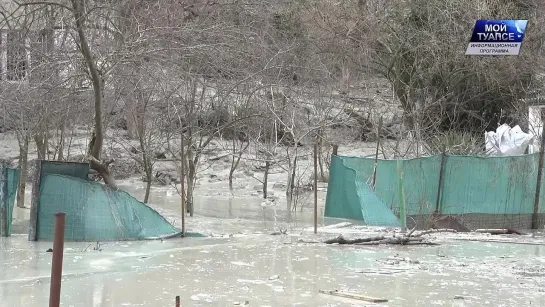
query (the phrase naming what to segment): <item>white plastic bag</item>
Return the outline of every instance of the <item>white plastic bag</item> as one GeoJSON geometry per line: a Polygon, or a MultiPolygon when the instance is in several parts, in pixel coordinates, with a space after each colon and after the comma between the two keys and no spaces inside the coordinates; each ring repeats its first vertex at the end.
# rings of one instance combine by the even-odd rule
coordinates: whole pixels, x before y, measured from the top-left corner
{"type": "Polygon", "coordinates": [[[533,135],[523,132],[518,125],[512,128],[508,124],[503,124],[497,128],[496,132],[491,131],[485,133],[485,140],[486,152],[491,156],[512,156],[524,154],[530,142],[532,142],[534,137],[533,135]]]}

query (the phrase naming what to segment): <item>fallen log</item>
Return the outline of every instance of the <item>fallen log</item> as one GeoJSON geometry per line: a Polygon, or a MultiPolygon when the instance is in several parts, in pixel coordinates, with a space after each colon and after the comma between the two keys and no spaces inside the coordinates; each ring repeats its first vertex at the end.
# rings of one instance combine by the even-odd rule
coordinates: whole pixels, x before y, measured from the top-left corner
{"type": "Polygon", "coordinates": [[[328,244],[353,245],[376,245],[387,244],[410,245],[439,245],[439,244],[427,241],[423,236],[434,233],[448,232],[455,233],[459,231],[452,229],[432,229],[424,231],[418,233],[414,233],[415,229],[414,227],[410,232],[405,235],[388,237],[383,236],[369,237],[365,238],[347,239],[340,235],[338,237],[330,239],[323,241],[323,243],[328,244]]]}
{"type": "Polygon", "coordinates": [[[385,239],[385,237],[384,236],[372,237],[365,238],[351,239],[346,239],[341,235],[335,238],[329,239],[323,242],[323,243],[328,244],[342,244],[340,245],[347,244],[356,244],[375,241],[380,241],[385,239]]]}
{"type": "Polygon", "coordinates": [[[342,235],[338,236],[338,237],[326,240],[322,243],[328,244],[353,245],[376,245],[387,244],[394,245],[392,244],[403,245],[438,245],[438,244],[427,241],[423,238],[419,237],[410,237],[406,236],[396,237],[387,237],[381,236],[364,238],[350,239],[345,239],[342,235]]]}
{"type": "Polygon", "coordinates": [[[379,245],[383,244],[392,245],[438,245],[440,244],[428,241],[427,242],[424,238],[416,237],[395,237],[391,238],[386,238],[383,240],[365,242],[359,243],[354,244],[357,245],[379,245]]]}

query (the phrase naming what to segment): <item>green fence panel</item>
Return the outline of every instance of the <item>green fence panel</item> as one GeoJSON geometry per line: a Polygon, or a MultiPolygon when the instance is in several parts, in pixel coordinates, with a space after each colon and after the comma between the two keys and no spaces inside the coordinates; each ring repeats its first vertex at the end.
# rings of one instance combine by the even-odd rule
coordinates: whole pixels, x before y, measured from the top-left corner
{"type": "Polygon", "coordinates": [[[369,183],[365,174],[374,168],[374,164],[364,163],[359,164],[357,158],[333,156],[330,171],[330,175],[326,201],[325,217],[331,217],[344,218],[363,221],[369,225],[382,226],[400,226],[399,220],[393,213],[370,188],[369,183]]]}
{"type": "Polygon", "coordinates": [[[19,181],[19,169],[13,168],[8,168],[4,163],[0,168],[3,173],[0,176],[0,180],[3,180],[0,185],[0,210],[5,210],[5,220],[4,222],[6,226],[5,233],[3,229],[0,232],[5,234],[3,236],[10,236],[12,231],[13,213],[16,197],[17,190],[19,181]],[[1,179],[5,177],[5,179],[1,179]],[[6,185],[4,188],[4,184],[6,185]],[[6,195],[2,194],[6,193],[6,195]]]}
{"type": "Polygon", "coordinates": [[[533,210],[533,205],[535,194],[537,175],[538,155],[526,155],[524,156],[500,157],[485,158],[456,156],[448,157],[445,166],[442,203],[442,213],[451,214],[482,213],[487,214],[531,214],[533,210]]]}
{"type": "Polygon", "coordinates": [[[13,218],[13,212],[15,204],[17,191],[19,182],[20,174],[20,170],[13,168],[8,168],[6,173],[7,177],[7,206],[8,210],[6,211],[7,227],[7,236],[11,235],[12,224],[13,218]]]}
{"type": "Polygon", "coordinates": [[[332,156],[329,174],[330,174],[326,198],[325,217],[332,217],[359,220],[363,220],[362,210],[360,200],[357,194],[356,181],[356,171],[348,169],[344,166],[342,157],[332,156]]]}
{"type": "Polygon", "coordinates": [[[181,231],[172,225],[153,209],[140,202],[124,191],[117,190],[101,184],[78,178],[52,174],[41,177],[40,196],[40,203],[38,211],[38,219],[37,234],[38,240],[53,240],[54,214],[58,212],[66,212],[66,218],[65,239],[69,241],[100,241],[123,240],[134,240],[164,238],[181,235],[181,231]]]}
{"type": "Polygon", "coordinates": [[[49,174],[54,174],[68,176],[82,179],[87,180],[89,173],[89,164],[87,163],[70,162],[50,161],[41,161],[41,175],[42,177],[49,174]]]}
{"type": "MultiPolygon", "coordinates": [[[[537,171],[539,154],[504,157],[488,157],[446,156],[438,211],[443,214],[467,214],[472,213],[502,215],[523,215],[532,214],[536,189],[537,171]]],[[[377,222],[388,224],[385,213],[380,213],[379,206],[366,207],[377,199],[395,214],[399,216],[399,173],[397,167],[398,160],[377,160],[376,183],[374,191],[364,192],[364,184],[372,181],[375,160],[371,158],[333,157],[330,173],[331,186],[326,203],[326,216],[343,215],[338,217],[368,220],[374,218],[362,216],[359,212],[351,214],[352,210],[336,208],[340,206],[353,206],[357,202],[361,203],[363,212],[376,217],[377,222]],[[356,174],[348,175],[341,165],[354,170],[356,174]],[[356,196],[361,199],[348,201],[356,196]],[[341,189],[341,181],[345,183],[341,189]]],[[[425,215],[434,213],[436,208],[441,162],[441,155],[401,161],[401,172],[404,180],[402,187],[407,215],[425,215]]],[[[545,213],[545,179],[541,187],[539,213],[545,213]]]]}

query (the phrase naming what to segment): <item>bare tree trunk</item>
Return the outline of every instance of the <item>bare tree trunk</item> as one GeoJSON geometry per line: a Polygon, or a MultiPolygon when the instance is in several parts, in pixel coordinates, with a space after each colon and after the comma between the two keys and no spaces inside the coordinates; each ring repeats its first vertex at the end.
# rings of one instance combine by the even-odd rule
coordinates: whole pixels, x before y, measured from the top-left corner
{"type": "Polygon", "coordinates": [[[102,115],[103,81],[95,64],[84,30],[84,18],[86,14],[83,0],[71,0],[73,8],[73,12],[80,43],[80,49],[90,73],[92,81],[94,97],[94,127],[94,134],[90,144],[90,166],[100,174],[107,185],[116,186],[115,180],[110,172],[107,164],[100,161],[100,157],[104,140],[102,115]]]}
{"type": "MultiPolygon", "coordinates": [[[[134,92],[129,94],[125,103],[125,110],[126,112],[125,117],[127,124],[127,131],[129,139],[137,139],[139,134],[143,132],[144,121],[144,117],[142,113],[142,98],[143,94],[141,90],[141,85],[137,84],[134,92]]],[[[138,69],[136,73],[140,73],[138,69]]]]}
{"type": "Polygon", "coordinates": [[[135,119],[136,112],[135,109],[135,104],[136,104],[135,100],[130,97],[126,97],[125,102],[125,118],[127,126],[127,134],[130,139],[137,139],[137,127],[135,119]]]}
{"type": "Polygon", "coordinates": [[[237,161],[237,158],[235,157],[236,151],[236,141],[233,137],[232,144],[232,152],[231,167],[229,173],[228,181],[229,183],[229,188],[231,192],[233,189],[233,175],[239,160],[241,159],[239,157],[237,161]]]}
{"type": "Polygon", "coordinates": [[[233,189],[233,176],[234,170],[235,169],[231,168],[229,174],[229,179],[228,177],[229,184],[229,188],[231,192],[233,189]]]}
{"type": "Polygon", "coordinates": [[[243,154],[249,146],[249,141],[244,143],[246,145],[242,145],[239,152],[237,154],[236,151],[236,141],[234,138],[233,143],[232,151],[233,151],[232,157],[232,161],[230,170],[229,175],[229,187],[232,192],[233,188],[233,175],[235,171],[239,165],[240,162],[243,154]]]}
{"type": "Polygon", "coordinates": [[[24,132],[22,139],[19,143],[19,159],[20,175],[18,188],[17,195],[17,207],[21,208],[25,208],[25,201],[26,185],[28,174],[28,151],[30,140],[30,136],[29,138],[28,132],[24,132]]]}
{"type": "MultiPolygon", "coordinates": [[[[187,154],[188,172],[186,177],[187,179],[187,187],[186,198],[187,212],[190,213],[190,217],[193,217],[194,213],[194,206],[193,199],[195,182],[196,178],[195,179],[196,173],[196,169],[199,158],[198,153],[193,152],[192,143],[193,145],[193,137],[192,130],[190,127],[187,131],[188,135],[187,154]]],[[[184,150],[184,148],[181,149],[184,150]]]]}
{"type": "Polygon", "coordinates": [[[146,188],[144,199],[143,203],[148,203],[149,199],[150,193],[152,182],[151,175],[146,174],[147,179],[146,188]]]}
{"type": "MultiPolygon", "coordinates": [[[[181,189],[180,194],[181,208],[182,230],[182,235],[186,236],[185,235],[185,228],[186,208],[186,204],[185,181],[185,177],[186,161],[184,151],[184,137],[183,133],[180,133],[181,147],[180,145],[181,149],[180,156],[181,154],[180,175],[180,181],[181,189]]],[[[180,121],[180,127],[181,125],[181,119],[180,121]]]]}
{"type": "Polygon", "coordinates": [[[270,166],[270,161],[266,161],[265,168],[263,184],[263,198],[265,199],[267,198],[268,182],[268,178],[270,166]]]}
{"type": "Polygon", "coordinates": [[[65,136],[66,124],[63,119],[63,121],[60,127],[60,138],[58,146],[57,159],[57,161],[63,161],[64,159],[64,152],[65,136]]]}
{"type": "Polygon", "coordinates": [[[46,160],[47,156],[47,150],[45,142],[45,139],[42,132],[41,134],[41,132],[34,135],[34,139],[37,149],[38,159],[41,160],[46,160]]]}
{"type": "Polygon", "coordinates": [[[318,139],[319,137],[318,144],[318,151],[317,156],[319,169],[320,173],[320,177],[322,181],[322,182],[326,182],[326,180],[324,172],[323,162],[324,162],[322,158],[323,144],[323,137],[324,133],[322,127],[319,131],[318,139]]]}
{"type": "MultiPolygon", "coordinates": [[[[150,159],[145,155],[147,154],[143,151],[143,161],[146,179],[146,189],[144,198],[143,202],[148,204],[149,199],[152,182],[153,171],[150,159]]],[[[142,147],[141,150],[143,149],[142,147]]]]}
{"type": "Polygon", "coordinates": [[[186,197],[187,210],[190,214],[190,217],[193,217],[194,213],[194,208],[193,197],[194,191],[195,175],[195,167],[194,163],[190,160],[189,164],[189,168],[187,176],[187,199],[186,197]]]}
{"type": "Polygon", "coordinates": [[[295,152],[295,158],[294,156],[293,162],[288,172],[288,183],[286,189],[287,208],[286,208],[288,212],[288,222],[292,221],[291,220],[291,214],[293,202],[293,195],[295,184],[294,185],[297,165],[297,155],[295,152]]]}

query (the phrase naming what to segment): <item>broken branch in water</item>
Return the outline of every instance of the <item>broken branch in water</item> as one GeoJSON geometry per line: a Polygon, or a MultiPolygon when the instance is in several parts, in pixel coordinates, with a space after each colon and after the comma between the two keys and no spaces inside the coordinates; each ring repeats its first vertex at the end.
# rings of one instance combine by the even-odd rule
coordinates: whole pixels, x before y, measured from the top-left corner
{"type": "Polygon", "coordinates": [[[364,238],[352,239],[345,239],[341,234],[340,236],[324,241],[325,244],[338,244],[345,245],[349,244],[354,245],[374,245],[387,244],[410,245],[437,245],[436,243],[428,242],[424,238],[403,236],[399,237],[387,237],[381,236],[364,238]]]}
{"type": "Polygon", "coordinates": [[[322,243],[329,244],[339,244],[344,245],[348,244],[357,245],[374,245],[387,244],[410,245],[437,245],[439,244],[425,240],[422,236],[433,233],[449,232],[456,233],[457,231],[453,229],[432,229],[414,234],[413,233],[415,229],[412,229],[408,234],[401,236],[397,236],[389,237],[381,236],[364,238],[350,239],[345,239],[341,234],[338,237],[326,240],[322,243]]]}
{"type": "Polygon", "coordinates": [[[378,241],[384,240],[386,238],[383,236],[372,237],[366,238],[352,239],[346,239],[341,235],[340,235],[336,238],[329,239],[323,242],[326,244],[356,244],[369,242],[378,241]]]}

